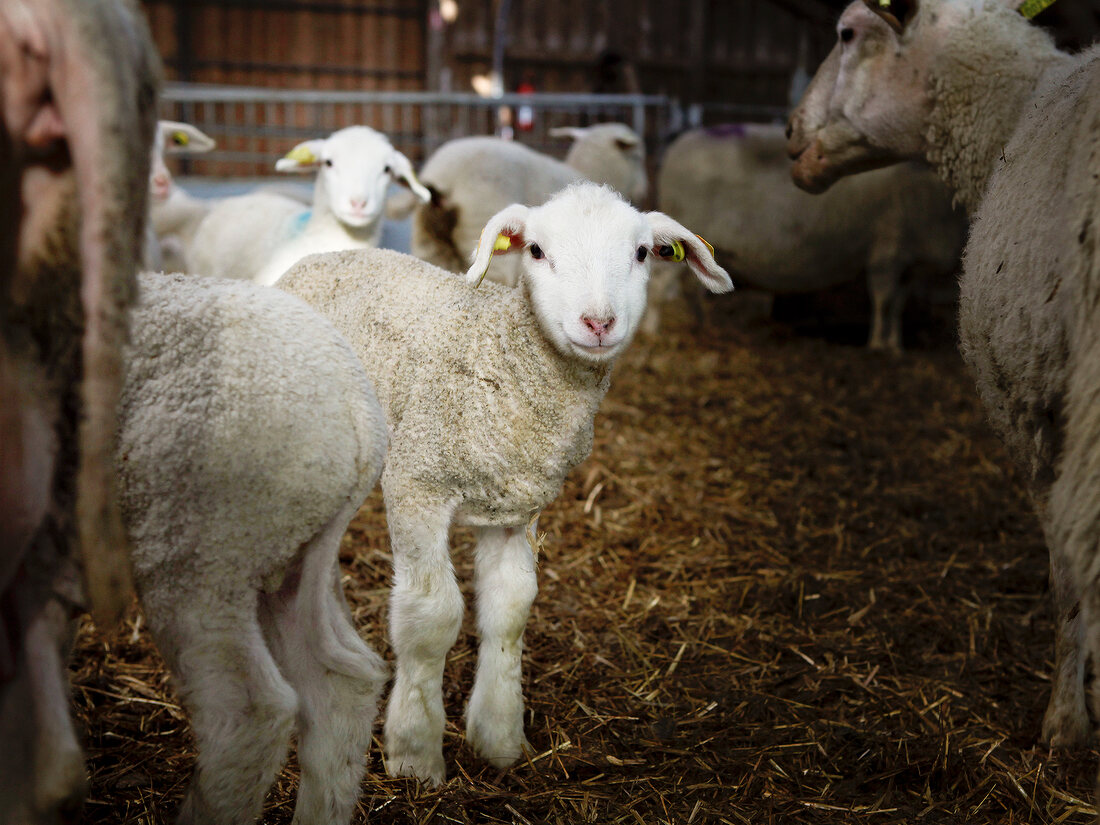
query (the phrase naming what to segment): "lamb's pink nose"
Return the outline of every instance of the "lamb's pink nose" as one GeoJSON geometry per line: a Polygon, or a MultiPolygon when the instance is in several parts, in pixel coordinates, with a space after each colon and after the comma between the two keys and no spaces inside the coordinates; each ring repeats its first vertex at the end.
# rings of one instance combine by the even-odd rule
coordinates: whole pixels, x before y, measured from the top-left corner
{"type": "Polygon", "coordinates": [[[582,316],[582,321],[591,332],[595,334],[597,338],[601,338],[608,333],[615,321],[614,317],[603,319],[595,318],[588,316],[582,316]]]}
{"type": "Polygon", "coordinates": [[[171,184],[170,178],[162,175],[155,175],[152,179],[153,187],[158,194],[162,194],[167,192],[171,184]]]}
{"type": "Polygon", "coordinates": [[[350,199],[350,205],[353,211],[360,212],[364,211],[366,206],[366,199],[350,199]]]}

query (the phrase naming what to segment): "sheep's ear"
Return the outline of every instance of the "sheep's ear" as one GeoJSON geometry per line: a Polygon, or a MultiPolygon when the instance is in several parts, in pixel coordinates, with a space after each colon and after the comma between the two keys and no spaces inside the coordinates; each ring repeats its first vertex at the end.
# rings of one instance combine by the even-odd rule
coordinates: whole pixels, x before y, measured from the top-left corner
{"type": "Polygon", "coordinates": [[[195,153],[208,152],[216,146],[216,141],[194,126],[187,123],[171,121],[158,121],[158,133],[161,138],[165,153],[195,153]]]}
{"type": "Polygon", "coordinates": [[[482,231],[471,265],[466,276],[467,282],[476,287],[481,283],[488,271],[491,260],[494,255],[504,254],[524,248],[526,244],[525,238],[526,224],[529,208],[520,204],[512,204],[499,212],[491,218],[482,231]]]}
{"type": "Polygon", "coordinates": [[[919,7],[919,0],[863,0],[866,6],[891,26],[899,35],[916,15],[919,7]]]}
{"type": "Polygon", "coordinates": [[[653,254],[662,259],[672,261],[683,261],[706,288],[719,294],[733,290],[733,284],[727,272],[716,263],[713,253],[713,248],[702,238],[692,233],[673,219],[660,212],[650,212],[645,214],[654,234],[653,254]]]}
{"type": "Polygon", "coordinates": [[[386,169],[394,181],[406,187],[425,203],[430,202],[432,197],[430,190],[419,181],[410,162],[405,155],[395,149],[388,158],[386,169]]]}
{"type": "Polygon", "coordinates": [[[568,127],[556,127],[549,130],[549,136],[555,138],[568,138],[577,140],[585,136],[589,130],[583,127],[568,127]]]}
{"type": "Polygon", "coordinates": [[[315,170],[319,167],[325,141],[321,139],[315,139],[298,144],[285,156],[276,162],[276,170],[280,172],[307,172],[315,170]]]}

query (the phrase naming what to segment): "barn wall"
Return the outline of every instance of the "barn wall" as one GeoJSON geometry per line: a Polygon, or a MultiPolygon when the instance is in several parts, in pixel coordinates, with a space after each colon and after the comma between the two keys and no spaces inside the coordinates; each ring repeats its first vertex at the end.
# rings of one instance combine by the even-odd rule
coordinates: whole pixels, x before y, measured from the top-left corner
{"type": "MultiPolygon", "coordinates": [[[[833,40],[831,0],[557,0],[553,2],[511,0],[505,67],[505,89],[514,90],[525,80],[540,91],[631,92],[668,95],[687,102],[708,101],[785,105],[791,76],[800,61],[810,70],[826,54],[833,40]]],[[[453,24],[432,28],[437,0],[143,0],[172,80],[288,88],[392,90],[447,89],[468,93],[472,76],[487,73],[491,65],[497,0],[458,0],[459,16],[453,24]]]]}

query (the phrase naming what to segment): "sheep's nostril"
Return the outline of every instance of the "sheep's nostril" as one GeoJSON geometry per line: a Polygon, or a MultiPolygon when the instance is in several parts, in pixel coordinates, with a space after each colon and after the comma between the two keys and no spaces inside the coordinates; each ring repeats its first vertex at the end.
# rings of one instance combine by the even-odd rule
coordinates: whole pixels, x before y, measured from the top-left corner
{"type": "Polygon", "coordinates": [[[788,121],[785,131],[785,135],[788,140],[790,139],[793,133],[793,127],[792,123],[788,121]]]}
{"type": "Polygon", "coordinates": [[[613,325],[615,321],[614,317],[604,319],[587,316],[582,316],[582,321],[588,329],[592,332],[599,338],[607,334],[613,325]]]}

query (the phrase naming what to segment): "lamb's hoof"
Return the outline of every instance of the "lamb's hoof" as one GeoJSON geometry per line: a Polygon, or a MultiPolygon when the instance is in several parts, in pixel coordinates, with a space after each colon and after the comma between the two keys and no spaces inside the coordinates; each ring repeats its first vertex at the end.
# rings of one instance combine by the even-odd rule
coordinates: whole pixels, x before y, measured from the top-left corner
{"type": "Polygon", "coordinates": [[[494,736],[488,731],[471,724],[467,730],[467,742],[478,755],[499,770],[506,770],[523,757],[525,750],[531,753],[532,749],[521,728],[517,731],[500,731],[494,736]]]}
{"type": "Polygon", "coordinates": [[[415,778],[428,785],[435,787],[443,785],[446,780],[445,764],[441,748],[431,753],[426,749],[415,750],[400,748],[388,748],[385,763],[387,772],[392,778],[404,777],[415,778]]]}
{"type": "Polygon", "coordinates": [[[1092,731],[1092,725],[1084,708],[1056,706],[1053,701],[1045,712],[1040,741],[1049,748],[1071,750],[1086,747],[1090,742],[1092,731]]]}

